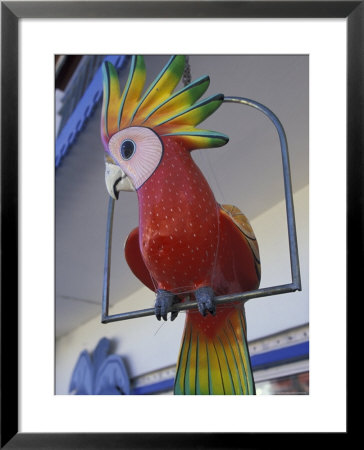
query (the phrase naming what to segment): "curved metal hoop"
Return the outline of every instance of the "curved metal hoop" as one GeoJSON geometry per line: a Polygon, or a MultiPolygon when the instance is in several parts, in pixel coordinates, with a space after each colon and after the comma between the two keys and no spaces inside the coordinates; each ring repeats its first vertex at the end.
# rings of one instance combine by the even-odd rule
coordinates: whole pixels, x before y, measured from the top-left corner
{"type": "MultiPolygon", "coordinates": [[[[215,298],[216,305],[237,301],[245,302],[251,299],[255,298],[294,292],[301,290],[301,282],[297,241],[293,200],[289,160],[287,140],[284,129],[276,115],[269,109],[263,105],[250,99],[239,97],[225,97],[223,102],[230,103],[236,103],[253,107],[266,115],[273,123],[277,130],[281,147],[284,183],[289,243],[292,281],[291,283],[234,294],[219,296],[215,298]]],[[[111,253],[112,229],[115,200],[110,197],[108,209],[106,238],[105,247],[105,256],[103,290],[102,305],[102,323],[106,323],[154,315],[154,308],[146,309],[111,315],[108,315],[109,307],[110,279],[111,253]]],[[[197,308],[197,302],[189,302],[175,304],[170,311],[182,311],[197,308]]]]}

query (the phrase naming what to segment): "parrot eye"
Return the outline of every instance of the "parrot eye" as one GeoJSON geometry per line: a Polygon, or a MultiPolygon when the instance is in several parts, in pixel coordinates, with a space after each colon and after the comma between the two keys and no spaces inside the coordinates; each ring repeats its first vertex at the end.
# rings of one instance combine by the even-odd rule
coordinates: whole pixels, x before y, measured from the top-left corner
{"type": "Polygon", "coordinates": [[[108,145],[109,152],[115,163],[119,165],[123,172],[128,176],[136,190],[140,188],[149,178],[154,172],[158,166],[163,156],[163,143],[157,133],[146,127],[131,127],[123,129],[111,136],[108,145]]]}
{"type": "Polygon", "coordinates": [[[134,141],[130,140],[131,139],[127,139],[123,141],[121,145],[120,150],[121,155],[124,160],[128,160],[132,157],[135,152],[136,147],[134,141]]]}

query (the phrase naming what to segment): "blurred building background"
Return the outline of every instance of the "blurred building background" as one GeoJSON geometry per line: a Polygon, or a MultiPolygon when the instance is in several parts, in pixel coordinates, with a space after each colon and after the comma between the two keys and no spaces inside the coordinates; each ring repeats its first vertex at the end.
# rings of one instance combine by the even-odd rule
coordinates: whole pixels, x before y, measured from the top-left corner
{"type": "MultiPolygon", "coordinates": [[[[102,88],[100,65],[106,57],[118,68],[121,86],[127,79],[130,57],[122,55],[58,55],[55,62],[56,190],[56,298],[55,319],[56,329],[55,394],[96,393],[92,386],[101,364],[99,348],[103,348],[103,360],[115,364],[109,384],[116,384],[118,389],[104,388],[99,393],[164,394],[172,393],[174,372],[184,323],[183,313],[173,322],[158,322],[153,316],[101,325],[101,308],[106,220],[108,196],[104,183],[104,152],[100,137],[100,123],[102,88]],[[129,382],[127,392],[118,387],[124,378],[129,382]]],[[[309,296],[308,238],[309,232],[309,131],[309,63],[307,55],[189,55],[192,79],[208,74],[212,80],[206,96],[220,92],[226,95],[251,98],[267,106],[279,117],[285,129],[289,147],[302,283],[302,292],[250,300],[246,305],[248,338],[257,390],[257,394],[308,394],[309,296]]],[[[247,106],[224,104],[203,123],[205,128],[223,132],[230,137],[229,143],[222,148],[194,151],[192,155],[206,177],[215,194],[217,202],[235,204],[248,216],[259,242],[262,265],[262,288],[291,282],[290,265],[280,146],[275,126],[264,115],[247,106]]],[[[124,260],[123,244],[128,234],[139,222],[136,193],[121,193],[115,207],[112,255],[110,314],[154,307],[154,295],[134,277],[124,260]]],[[[145,59],[148,85],[167,62],[169,55],[146,55],[145,59]]]]}

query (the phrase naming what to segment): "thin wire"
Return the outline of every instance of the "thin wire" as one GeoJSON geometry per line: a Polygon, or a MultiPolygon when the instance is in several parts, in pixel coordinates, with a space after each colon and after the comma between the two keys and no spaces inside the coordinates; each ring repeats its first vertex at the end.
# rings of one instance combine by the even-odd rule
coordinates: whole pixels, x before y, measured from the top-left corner
{"type": "Polygon", "coordinates": [[[185,56],[185,66],[182,78],[182,83],[183,81],[184,86],[186,86],[191,83],[192,76],[191,73],[191,69],[189,61],[189,56],[185,56]]]}
{"type": "Polygon", "coordinates": [[[207,160],[209,167],[210,172],[211,172],[218,190],[220,195],[222,205],[226,203],[225,198],[225,196],[220,184],[217,176],[214,170],[211,162],[210,157],[208,153],[206,153],[205,158],[207,160]]]}
{"type": "Polygon", "coordinates": [[[156,335],[160,330],[167,322],[165,321],[164,320],[154,334],[155,337],[156,335]]]}

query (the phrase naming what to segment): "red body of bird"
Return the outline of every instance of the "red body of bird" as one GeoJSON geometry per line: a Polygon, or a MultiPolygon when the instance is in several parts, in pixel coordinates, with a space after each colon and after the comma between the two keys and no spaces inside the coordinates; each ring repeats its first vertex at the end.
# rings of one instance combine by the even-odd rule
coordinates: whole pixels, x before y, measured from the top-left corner
{"type": "Polygon", "coordinates": [[[158,288],[174,292],[191,291],[203,286],[212,286],[212,276],[216,260],[219,237],[218,231],[219,223],[219,211],[213,194],[207,182],[198,168],[193,161],[189,152],[182,143],[170,138],[163,138],[164,152],[162,161],[150,179],[138,190],[139,212],[139,239],[141,252],[145,263],[152,276],[156,280],[158,288]]]}

